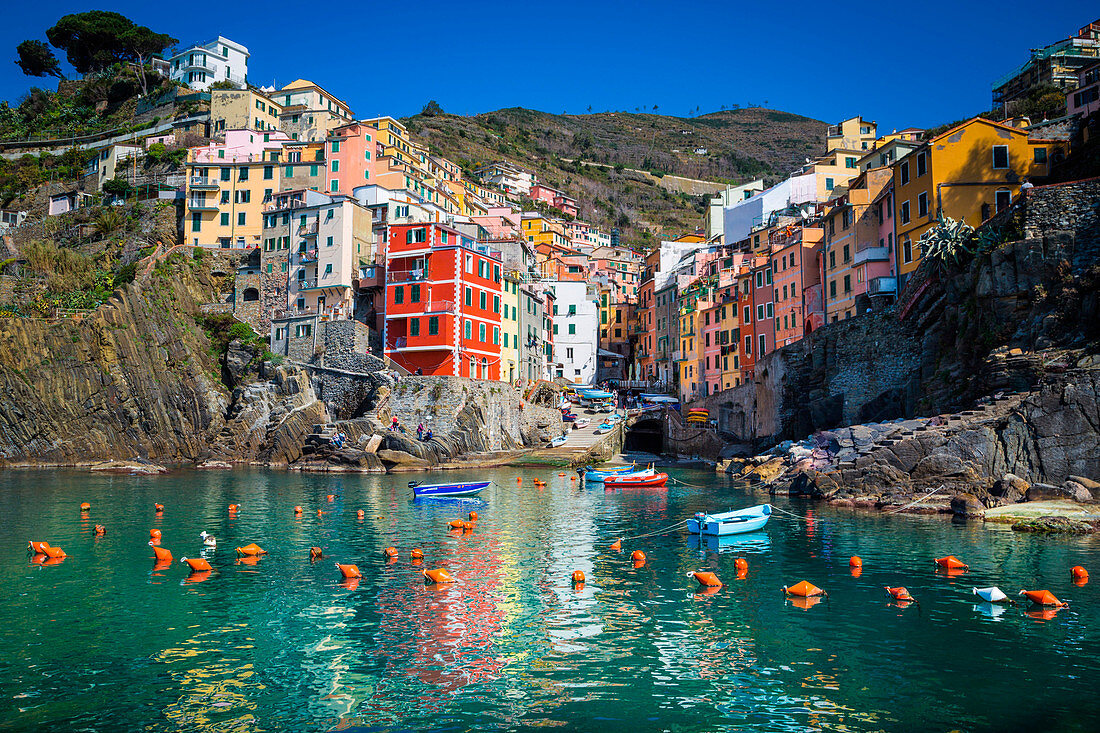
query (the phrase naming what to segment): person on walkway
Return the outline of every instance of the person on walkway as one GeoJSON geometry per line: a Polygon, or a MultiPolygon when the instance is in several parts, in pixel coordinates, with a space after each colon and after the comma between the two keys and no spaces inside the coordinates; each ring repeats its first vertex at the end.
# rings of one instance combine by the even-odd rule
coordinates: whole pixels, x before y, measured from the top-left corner
{"type": "Polygon", "coordinates": [[[417,432],[418,440],[423,440],[424,428],[423,423],[419,423],[417,427],[417,432]]]}
{"type": "Polygon", "coordinates": [[[399,424],[398,419],[394,416],[391,423],[390,430],[394,432],[398,432],[399,428],[399,424]]]}

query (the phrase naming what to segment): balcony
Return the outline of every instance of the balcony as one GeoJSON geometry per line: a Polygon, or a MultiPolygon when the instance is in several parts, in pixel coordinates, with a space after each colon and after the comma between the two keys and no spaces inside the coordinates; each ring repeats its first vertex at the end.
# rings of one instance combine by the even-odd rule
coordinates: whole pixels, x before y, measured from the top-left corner
{"type": "Polygon", "coordinates": [[[318,222],[314,222],[298,228],[298,236],[308,237],[309,236],[316,236],[318,229],[318,222]]]}
{"type": "Polygon", "coordinates": [[[894,295],[897,291],[897,281],[896,277],[877,277],[869,280],[867,294],[871,296],[884,295],[894,295]]]}
{"type": "Polygon", "coordinates": [[[192,199],[188,201],[188,209],[192,211],[219,211],[219,207],[215,201],[208,202],[204,199],[192,199]]]}
{"type": "Polygon", "coordinates": [[[317,262],[318,257],[318,253],[316,249],[310,249],[308,250],[298,252],[298,263],[301,264],[313,263],[317,262]]]}
{"type": "Polygon", "coordinates": [[[890,260],[890,247],[873,247],[855,251],[854,264],[857,265],[867,262],[884,262],[890,260]]]}
{"type": "Polygon", "coordinates": [[[458,308],[455,302],[438,300],[440,301],[429,301],[424,304],[424,314],[447,313],[458,313],[458,308]]]}
{"type": "Polygon", "coordinates": [[[677,362],[681,361],[681,354],[683,353],[678,349],[671,352],[671,357],[673,362],[677,362]]]}
{"type": "Polygon", "coordinates": [[[192,176],[189,180],[190,187],[193,189],[204,190],[217,190],[220,185],[219,181],[216,179],[210,178],[203,176],[192,176]]]}
{"type": "Polygon", "coordinates": [[[410,282],[419,282],[428,280],[428,272],[424,269],[402,270],[396,270],[390,269],[388,275],[388,282],[391,284],[398,284],[410,282]]]}

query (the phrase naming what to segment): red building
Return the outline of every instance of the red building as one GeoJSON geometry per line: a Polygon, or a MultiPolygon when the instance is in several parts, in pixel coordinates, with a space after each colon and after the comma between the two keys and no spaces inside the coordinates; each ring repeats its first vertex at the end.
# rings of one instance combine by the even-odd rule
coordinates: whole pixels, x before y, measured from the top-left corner
{"type": "Polygon", "coordinates": [[[755,359],[758,360],[775,349],[774,291],[773,286],[773,272],[771,259],[767,256],[753,257],[752,277],[753,281],[752,295],[753,301],[753,332],[755,340],[755,359]]]}
{"type": "Polygon", "coordinates": [[[386,272],[385,355],[412,373],[420,369],[427,375],[444,375],[499,380],[501,353],[501,254],[478,244],[452,227],[436,223],[390,225],[386,272]]]}
{"type": "Polygon", "coordinates": [[[741,379],[742,383],[753,380],[754,375],[756,346],[754,342],[754,330],[755,316],[753,306],[753,290],[751,270],[747,268],[738,276],[736,293],[738,297],[738,306],[740,310],[740,318],[739,335],[741,340],[739,344],[741,379]]]}

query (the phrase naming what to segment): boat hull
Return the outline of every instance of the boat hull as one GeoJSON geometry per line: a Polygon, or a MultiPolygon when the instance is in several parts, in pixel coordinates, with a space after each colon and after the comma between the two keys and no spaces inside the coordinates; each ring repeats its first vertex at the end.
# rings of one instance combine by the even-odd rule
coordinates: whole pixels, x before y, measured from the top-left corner
{"type": "Polygon", "coordinates": [[[737,512],[715,515],[706,515],[701,519],[697,517],[693,517],[687,520],[687,526],[689,533],[720,537],[753,532],[764,528],[771,516],[771,508],[767,505],[737,512]]]}
{"type": "Polygon", "coordinates": [[[476,494],[490,485],[490,481],[483,482],[473,482],[450,484],[412,486],[416,498],[463,496],[476,494]]]}
{"type": "Polygon", "coordinates": [[[667,473],[658,473],[653,475],[632,477],[628,476],[616,476],[608,477],[603,481],[606,488],[650,487],[664,487],[668,479],[667,473]]]}
{"type": "Polygon", "coordinates": [[[610,472],[590,471],[585,473],[584,478],[586,482],[592,482],[601,483],[610,478],[634,478],[652,476],[657,472],[651,469],[645,469],[637,471],[608,473],[610,472]]]}

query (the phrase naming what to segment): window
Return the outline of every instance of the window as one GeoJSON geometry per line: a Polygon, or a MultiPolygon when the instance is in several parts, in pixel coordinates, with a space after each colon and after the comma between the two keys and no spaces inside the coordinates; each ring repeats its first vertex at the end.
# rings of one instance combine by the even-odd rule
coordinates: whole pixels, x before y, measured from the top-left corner
{"type": "Polygon", "coordinates": [[[494,327],[493,332],[493,344],[500,344],[500,331],[499,327],[494,327]]]}
{"type": "Polygon", "coordinates": [[[482,311],[486,309],[487,301],[487,293],[484,291],[479,291],[479,307],[482,311]]]}
{"type": "Polygon", "coordinates": [[[478,340],[482,342],[486,342],[486,325],[483,323],[479,323],[479,327],[478,334],[479,332],[478,340]]]}
{"type": "Polygon", "coordinates": [[[438,335],[439,327],[439,322],[438,317],[434,316],[430,316],[428,320],[428,335],[438,335]]]}
{"type": "Polygon", "coordinates": [[[331,144],[331,153],[338,153],[340,148],[340,140],[334,140],[331,144]]]}
{"type": "Polygon", "coordinates": [[[269,180],[273,179],[274,166],[264,166],[263,171],[263,177],[265,180],[269,180]]]}
{"type": "Polygon", "coordinates": [[[220,226],[230,226],[230,214],[226,212],[220,214],[220,226]]]}
{"type": "Polygon", "coordinates": [[[844,292],[846,295],[851,293],[851,275],[847,273],[844,277],[844,292]]]}
{"type": "Polygon", "coordinates": [[[751,306],[745,304],[744,309],[744,314],[743,321],[745,324],[749,324],[752,322],[751,313],[751,306]]]}
{"type": "Polygon", "coordinates": [[[909,164],[907,160],[906,161],[902,161],[899,168],[901,185],[908,184],[910,179],[909,164]]]}
{"type": "MultiPolygon", "coordinates": [[[[493,300],[493,309],[495,313],[500,313],[500,296],[494,295],[493,300]]],[[[507,317],[507,312],[505,313],[505,317],[507,317]]],[[[506,310],[507,311],[507,305],[505,306],[506,310]]]]}
{"type": "Polygon", "coordinates": [[[757,305],[757,321],[765,319],[765,306],[762,304],[757,305]]]}
{"type": "Polygon", "coordinates": [[[752,355],[752,339],[751,335],[745,335],[745,355],[752,355]]]}
{"type": "Polygon", "coordinates": [[[236,190],[235,195],[236,203],[250,203],[250,190],[245,189],[243,190],[236,190]]]}
{"type": "Polygon", "coordinates": [[[246,212],[238,212],[237,223],[240,227],[246,225],[246,212]]]}
{"type": "Polygon", "coordinates": [[[284,177],[289,178],[293,178],[293,166],[287,165],[289,166],[285,166],[284,177]]]}
{"type": "Polygon", "coordinates": [[[1012,191],[1005,189],[995,191],[995,198],[996,210],[999,212],[1011,205],[1012,195],[1012,191]]]}
{"type": "Polygon", "coordinates": [[[226,167],[222,167],[220,170],[220,179],[223,181],[231,181],[230,174],[230,168],[226,167]]]}
{"type": "Polygon", "coordinates": [[[906,201],[901,204],[900,217],[902,224],[906,224],[910,222],[910,201],[906,201]]]}
{"type": "Polygon", "coordinates": [[[845,244],[843,248],[843,262],[848,263],[850,260],[850,245],[845,244]]]}
{"type": "Polygon", "coordinates": [[[926,216],[928,213],[928,207],[927,192],[921,192],[918,196],[917,200],[918,206],[918,216],[926,216]]]}
{"type": "Polygon", "coordinates": [[[239,176],[238,181],[247,181],[249,178],[249,168],[245,167],[241,167],[239,171],[239,176]]]}
{"type": "Polygon", "coordinates": [[[467,340],[472,338],[472,322],[469,320],[465,320],[464,325],[464,336],[467,340]]]}
{"type": "Polygon", "coordinates": [[[339,188],[339,183],[337,179],[330,179],[330,192],[337,192],[339,188]]]}
{"type": "Polygon", "coordinates": [[[191,218],[192,231],[197,232],[201,230],[201,213],[192,213],[191,218]]]}
{"type": "Polygon", "coordinates": [[[333,160],[331,163],[331,169],[333,173],[339,172],[339,160],[333,160]]]}
{"type": "Polygon", "coordinates": [[[854,157],[846,157],[845,162],[846,168],[853,169],[857,167],[857,159],[854,157]]]}
{"type": "Polygon", "coordinates": [[[1047,149],[1044,147],[1035,147],[1034,150],[1034,162],[1037,164],[1045,164],[1047,161],[1047,149]]]}
{"type": "Polygon", "coordinates": [[[315,178],[318,174],[318,166],[315,164],[311,164],[310,167],[310,176],[315,178]]]}
{"type": "Polygon", "coordinates": [[[576,324],[571,323],[569,324],[568,325],[568,334],[573,335],[575,335],[576,331],[576,324]]]}
{"type": "Polygon", "coordinates": [[[926,153],[922,152],[916,156],[917,171],[916,175],[918,178],[924,176],[927,171],[927,162],[926,153]]]}
{"type": "Polygon", "coordinates": [[[421,227],[407,231],[407,243],[422,243],[426,241],[426,228],[421,227]]]}
{"type": "Polygon", "coordinates": [[[910,239],[906,238],[902,245],[903,251],[903,263],[910,263],[913,261],[912,244],[910,239]]]}
{"type": "Polygon", "coordinates": [[[396,286],[394,292],[394,304],[403,304],[404,300],[404,290],[403,286],[396,286]]]}
{"type": "Polygon", "coordinates": [[[759,347],[758,356],[763,356],[766,351],[766,334],[759,334],[759,347]]]}
{"type": "Polygon", "coordinates": [[[1009,151],[1007,145],[994,145],[992,148],[992,167],[996,170],[1009,168],[1009,151]]]}
{"type": "Polygon", "coordinates": [[[473,256],[470,254],[465,254],[465,271],[468,275],[473,273],[473,256]]]}
{"type": "Polygon", "coordinates": [[[835,268],[836,264],[835,263],[835,254],[836,254],[835,250],[829,252],[829,268],[835,268]]]}
{"type": "Polygon", "coordinates": [[[766,318],[773,318],[774,316],[773,303],[770,302],[766,304],[766,318]]]}
{"type": "Polygon", "coordinates": [[[410,303],[420,303],[421,286],[418,284],[414,284],[410,286],[410,303]]]}
{"type": "Polygon", "coordinates": [[[464,295],[464,302],[466,306],[472,306],[473,300],[473,292],[470,287],[466,287],[464,295]]]}
{"type": "Polygon", "coordinates": [[[570,360],[574,359],[574,349],[570,347],[566,347],[566,358],[570,360]]]}
{"type": "Polygon", "coordinates": [[[419,336],[420,332],[420,321],[417,317],[410,320],[409,327],[410,325],[409,334],[411,336],[419,336]]]}
{"type": "Polygon", "coordinates": [[[827,190],[832,190],[834,187],[834,179],[828,176],[825,180],[825,186],[827,190]]]}
{"type": "Polygon", "coordinates": [[[836,281],[832,280],[829,284],[829,294],[831,298],[835,298],[837,294],[836,281]]]}

